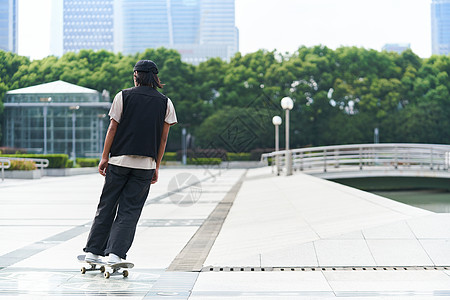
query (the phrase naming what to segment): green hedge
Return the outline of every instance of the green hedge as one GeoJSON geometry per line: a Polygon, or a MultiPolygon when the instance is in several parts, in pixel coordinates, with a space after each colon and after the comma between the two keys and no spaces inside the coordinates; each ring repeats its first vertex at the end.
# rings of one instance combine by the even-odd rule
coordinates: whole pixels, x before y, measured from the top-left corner
{"type": "Polygon", "coordinates": [[[251,150],[250,155],[251,153],[251,159],[249,160],[256,161],[260,161],[262,153],[269,153],[275,151],[275,149],[273,148],[257,148],[259,149],[255,149],[251,150]]]}
{"type": "Polygon", "coordinates": [[[165,153],[163,157],[162,161],[177,161],[177,153],[175,152],[165,152],[165,153]]]}
{"type": "Polygon", "coordinates": [[[47,155],[41,154],[15,154],[11,155],[0,155],[4,157],[26,158],[47,159],[49,160],[49,164],[48,168],[65,168],[68,160],[68,155],[64,154],[45,154],[47,155]]]}
{"type": "Polygon", "coordinates": [[[66,163],[65,169],[66,168],[73,168],[77,166],[74,166],[73,160],[69,159],[68,159],[66,163]]]}
{"type": "Polygon", "coordinates": [[[222,160],[219,158],[188,158],[187,160],[187,164],[192,165],[217,165],[221,164],[222,160]]]}
{"type": "Polygon", "coordinates": [[[75,163],[81,167],[97,167],[100,161],[100,159],[94,158],[77,158],[75,163]]]}
{"type": "MultiPolygon", "coordinates": [[[[227,158],[226,154],[226,150],[222,149],[216,149],[210,148],[212,149],[187,149],[187,157],[196,158],[219,158],[222,160],[226,160],[227,158]]],[[[182,160],[182,156],[183,152],[182,150],[179,150],[175,153],[177,153],[177,160],[180,161],[182,160]]]]}
{"type": "Polygon", "coordinates": [[[236,153],[228,152],[227,155],[227,160],[230,161],[250,161],[251,159],[251,154],[249,153],[236,153]]]}

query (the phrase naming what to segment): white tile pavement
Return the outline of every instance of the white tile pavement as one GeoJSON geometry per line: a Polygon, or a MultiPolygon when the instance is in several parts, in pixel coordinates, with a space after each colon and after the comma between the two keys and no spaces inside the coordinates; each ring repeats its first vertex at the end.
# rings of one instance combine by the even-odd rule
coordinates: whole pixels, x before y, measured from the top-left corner
{"type": "Polygon", "coordinates": [[[376,263],[365,240],[319,240],[314,242],[316,253],[318,260],[318,266],[328,266],[332,267],[351,266],[349,267],[358,266],[374,266],[376,263]]]}
{"type": "MultiPolygon", "coordinates": [[[[96,209],[104,178],[97,174],[60,178],[45,177],[41,180],[27,181],[5,181],[0,187],[0,239],[0,298],[31,299],[92,298],[118,296],[127,299],[143,299],[173,259],[182,249],[216,205],[240,177],[244,170],[231,170],[214,177],[203,169],[161,169],[158,183],[152,186],[147,204],[143,211],[134,242],[127,258],[137,266],[130,271],[130,277],[126,279],[115,277],[106,282],[99,271],[81,276],[79,270],[82,265],[76,260],[76,256],[81,253],[87,238],[89,228],[96,209]],[[174,176],[187,172],[195,176],[200,180],[201,192],[196,202],[191,205],[176,205],[167,194],[172,187],[168,184],[174,176]]],[[[189,186],[183,193],[190,192],[189,186]]],[[[213,171],[213,175],[218,175],[218,171],[213,171]]]]}
{"type": "Polygon", "coordinates": [[[404,299],[408,298],[427,299],[437,296],[441,299],[450,299],[450,272],[441,267],[450,266],[449,229],[450,215],[433,213],[361,191],[301,174],[288,177],[263,176],[271,171],[267,169],[250,170],[218,237],[205,263],[206,266],[236,267],[251,266],[297,268],[293,271],[279,272],[212,272],[200,274],[190,299],[357,299],[404,299]],[[300,267],[313,267],[316,271],[298,272],[300,267]],[[314,288],[326,283],[319,291],[314,288]],[[414,266],[431,266],[426,269],[414,266]],[[336,271],[330,271],[330,267],[336,267],[336,271]],[[436,271],[433,266],[440,266],[436,271]]]}
{"type": "Polygon", "coordinates": [[[387,239],[385,240],[367,240],[367,243],[374,258],[377,266],[432,266],[433,262],[418,240],[413,239],[407,240],[397,240],[387,239]]]}
{"type": "MultiPolygon", "coordinates": [[[[426,217],[421,224],[430,230],[435,226],[445,226],[447,221],[446,217],[437,219],[440,224],[430,225],[425,220],[437,220],[432,217],[426,218],[435,214],[368,193],[306,175],[300,174],[288,177],[268,177],[251,180],[252,176],[260,176],[264,170],[249,170],[248,176],[249,180],[245,181],[205,263],[206,266],[258,266],[261,258],[266,263],[265,256],[273,257],[273,253],[289,248],[291,253],[301,254],[292,250],[300,245],[314,242],[317,265],[322,266],[363,266],[378,265],[376,258],[383,262],[388,262],[378,248],[376,242],[369,244],[365,241],[370,238],[387,239],[399,239],[410,238],[416,242],[407,242],[409,246],[414,245],[417,249],[409,251],[416,256],[408,261],[404,259],[398,262],[425,262],[432,264],[431,260],[426,260],[427,255],[417,240],[414,232],[404,220],[426,217]],[[373,255],[371,248],[372,244],[377,257],[373,255]]],[[[446,229],[438,229],[443,232],[438,236],[446,236],[446,229]]],[[[394,243],[384,245],[399,245],[394,243]]]]}
{"type": "MultiPolygon", "coordinates": [[[[302,174],[286,177],[272,177],[268,168],[250,169],[204,265],[239,267],[315,267],[305,271],[206,272],[185,275],[199,275],[188,299],[393,299],[428,299],[435,297],[450,299],[450,271],[441,267],[450,265],[450,215],[432,213],[364,192],[302,174]],[[402,266],[409,268],[394,270],[351,268],[356,267],[402,266]],[[439,266],[439,269],[422,269],[415,266],[439,266]],[[347,267],[332,271],[329,267],[347,267]]],[[[230,170],[215,178],[210,178],[209,173],[198,169],[161,169],[160,182],[152,187],[149,200],[143,212],[133,247],[128,258],[136,264],[128,279],[115,278],[105,281],[100,274],[80,275],[77,270],[81,265],[74,259],[84,245],[102,186],[102,177],[96,174],[64,178],[45,178],[33,182],[15,181],[0,186],[0,238],[4,244],[0,245],[0,299],[92,299],[118,297],[125,299],[165,299],[157,296],[158,278],[167,275],[165,269],[195,233],[199,226],[240,177],[244,170],[230,170]],[[201,197],[191,205],[175,205],[167,195],[169,181],[180,172],[190,172],[201,180],[201,197]],[[7,254],[13,251],[19,260],[7,260],[7,254]]],[[[187,289],[175,299],[187,299],[190,293],[187,289]]]]}
{"type": "Polygon", "coordinates": [[[450,239],[421,239],[419,241],[421,245],[428,255],[433,262],[434,265],[443,266],[450,266],[450,239]]]}
{"type": "Polygon", "coordinates": [[[450,286],[449,278],[444,272],[434,271],[420,271],[410,270],[408,271],[370,271],[358,272],[346,271],[324,272],[324,275],[332,288],[336,292],[362,292],[393,292],[391,291],[404,292],[412,291],[419,292],[445,290],[449,290],[450,286]]]}

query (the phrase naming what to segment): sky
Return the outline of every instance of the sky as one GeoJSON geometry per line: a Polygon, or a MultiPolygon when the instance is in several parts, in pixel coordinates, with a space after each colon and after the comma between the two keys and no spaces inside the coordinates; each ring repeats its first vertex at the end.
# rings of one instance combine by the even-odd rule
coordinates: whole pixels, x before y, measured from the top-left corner
{"type": "MultiPolygon", "coordinates": [[[[287,52],[292,53],[303,45],[308,47],[321,44],[334,49],[341,46],[354,46],[380,50],[386,43],[405,43],[410,44],[413,51],[421,57],[429,57],[431,53],[431,27],[430,8],[431,0],[235,0],[236,25],[239,30],[239,51],[244,54],[264,49],[283,53],[287,52]]],[[[27,56],[33,59],[39,59],[50,54],[51,9],[52,0],[19,0],[19,54],[27,56]]]]}

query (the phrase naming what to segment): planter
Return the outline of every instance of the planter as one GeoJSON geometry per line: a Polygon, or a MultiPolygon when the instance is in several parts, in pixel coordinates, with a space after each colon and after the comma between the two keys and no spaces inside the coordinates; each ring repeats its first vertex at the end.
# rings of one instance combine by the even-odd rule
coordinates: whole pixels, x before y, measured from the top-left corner
{"type": "Polygon", "coordinates": [[[226,162],[222,162],[221,166],[222,168],[231,169],[242,169],[257,168],[266,166],[266,164],[260,161],[232,161],[228,162],[224,161],[226,162]]]}
{"type": "MultiPolygon", "coordinates": [[[[42,173],[41,170],[22,171],[18,170],[8,171],[5,170],[4,173],[4,177],[10,179],[39,179],[42,177],[42,173]]],[[[1,172],[0,174],[0,179],[1,177],[1,172]]]]}
{"type": "Polygon", "coordinates": [[[98,172],[98,168],[96,167],[87,167],[85,168],[74,168],[54,169],[44,169],[43,174],[45,176],[52,176],[56,177],[63,176],[72,176],[79,175],[94,174],[98,172]]]}

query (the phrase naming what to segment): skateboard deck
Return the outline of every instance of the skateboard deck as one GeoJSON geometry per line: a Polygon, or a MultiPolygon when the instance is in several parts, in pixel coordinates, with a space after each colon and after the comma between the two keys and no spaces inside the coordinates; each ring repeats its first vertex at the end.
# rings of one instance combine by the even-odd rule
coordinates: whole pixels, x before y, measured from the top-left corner
{"type": "Polygon", "coordinates": [[[122,269],[130,269],[134,267],[134,264],[129,262],[122,262],[114,264],[110,264],[101,260],[97,261],[85,261],[85,255],[79,255],[77,258],[79,262],[89,264],[90,268],[81,267],[81,273],[84,274],[90,271],[95,271],[99,270],[103,274],[106,279],[110,278],[110,276],[122,275],[124,277],[128,277],[129,273],[127,270],[123,270],[122,272],[118,272],[122,269]],[[106,267],[110,268],[113,272],[106,271],[106,267]]]}

